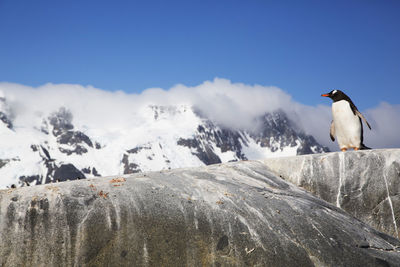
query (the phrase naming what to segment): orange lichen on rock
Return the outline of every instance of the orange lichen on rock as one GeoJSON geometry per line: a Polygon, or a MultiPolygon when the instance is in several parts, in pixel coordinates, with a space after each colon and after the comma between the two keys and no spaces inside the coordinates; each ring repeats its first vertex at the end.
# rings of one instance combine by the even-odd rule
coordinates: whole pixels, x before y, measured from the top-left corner
{"type": "Polygon", "coordinates": [[[108,198],[109,193],[103,192],[105,191],[101,190],[98,195],[101,197],[105,198],[104,199],[108,198]]]}
{"type": "Polygon", "coordinates": [[[126,179],[124,178],[112,178],[114,179],[110,180],[110,183],[121,183],[126,181],[126,179]]]}

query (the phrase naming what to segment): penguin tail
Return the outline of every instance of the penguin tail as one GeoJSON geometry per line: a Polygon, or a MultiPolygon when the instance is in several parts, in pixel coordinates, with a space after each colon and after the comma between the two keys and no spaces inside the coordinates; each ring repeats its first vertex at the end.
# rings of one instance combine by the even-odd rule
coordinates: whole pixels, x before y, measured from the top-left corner
{"type": "Polygon", "coordinates": [[[362,142],[359,149],[362,150],[367,150],[372,149],[372,148],[365,146],[362,142]]]}

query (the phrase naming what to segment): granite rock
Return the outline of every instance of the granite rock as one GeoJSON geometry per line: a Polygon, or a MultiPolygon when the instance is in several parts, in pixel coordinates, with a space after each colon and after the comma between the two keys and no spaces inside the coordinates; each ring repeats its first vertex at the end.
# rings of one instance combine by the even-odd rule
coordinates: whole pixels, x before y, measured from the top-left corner
{"type": "Polygon", "coordinates": [[[400,262],[400,241],[376,230],[340,209],[287,182],[270,172],[264,163],[255,161],[243,161],[204,167],[137,174],[115,177],[96,178],[5,190],[0,190],[0,266],[7,266],[394,266],[400,262]]]}
{"type": "Polygon", "coordinates": [[[277,175],[311,192],[315,195],[343,209],[378,230],[399,238],[400,214],[400,149],[380,149],[375,150],[351,151],[299,156],[293,157],[266,159],[262,161],[277,175]]]}

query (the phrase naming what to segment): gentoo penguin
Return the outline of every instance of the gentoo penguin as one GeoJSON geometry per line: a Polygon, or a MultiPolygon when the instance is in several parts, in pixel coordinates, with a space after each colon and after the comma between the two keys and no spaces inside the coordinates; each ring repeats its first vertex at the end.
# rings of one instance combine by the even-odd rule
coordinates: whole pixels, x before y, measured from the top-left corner
{"type": "Polygon", "coordinates": [[[335,141],[335,135],[339,146],[342,151],[346,151],[347,149],[352,148],[355,150],[364,149],[370,149],[363,144],[363,128],[361,119],[364,120],[365,124],[371,129],[369,124],[363,115],[359,112],[357,108],[349,97],[343,92],[339,90],[333,90],[327,94],[323,94],[320,96],[328,97],[333,100],[332,109],[332,116],[333,118],[330,129],[330,136],[332,141],[335,141]]]}

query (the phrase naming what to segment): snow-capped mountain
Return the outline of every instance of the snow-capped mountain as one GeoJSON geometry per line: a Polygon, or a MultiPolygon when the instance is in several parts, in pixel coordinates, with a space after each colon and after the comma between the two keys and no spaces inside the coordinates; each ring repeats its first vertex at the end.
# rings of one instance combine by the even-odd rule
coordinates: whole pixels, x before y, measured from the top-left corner
{"type": "Polygon", "coordinates": [[[9,106],[6,98],[0,95],[0,189],[12,185],[37,184],[99,176],[116,175],[157,170],[204,165],[231,161],[301,154],[325,152],[329,149],[317,143],[313,137],[295,129],[294,123],[290,121],[283,111],[278,110],[258,118],[254,122],[254,130],[232,129],[219,125],[207,118],[199,111],[189,105],[163,106],[148,105],[137,109],[123,128],[101,127],[93,128],[83,125],[77,126],[73,123],[77,117],[68,108],[62,107],[48,114],[39,112],[34,115],[35,120],[26,125],[15,125],[14,121],[17,117],[9,106]]]}

